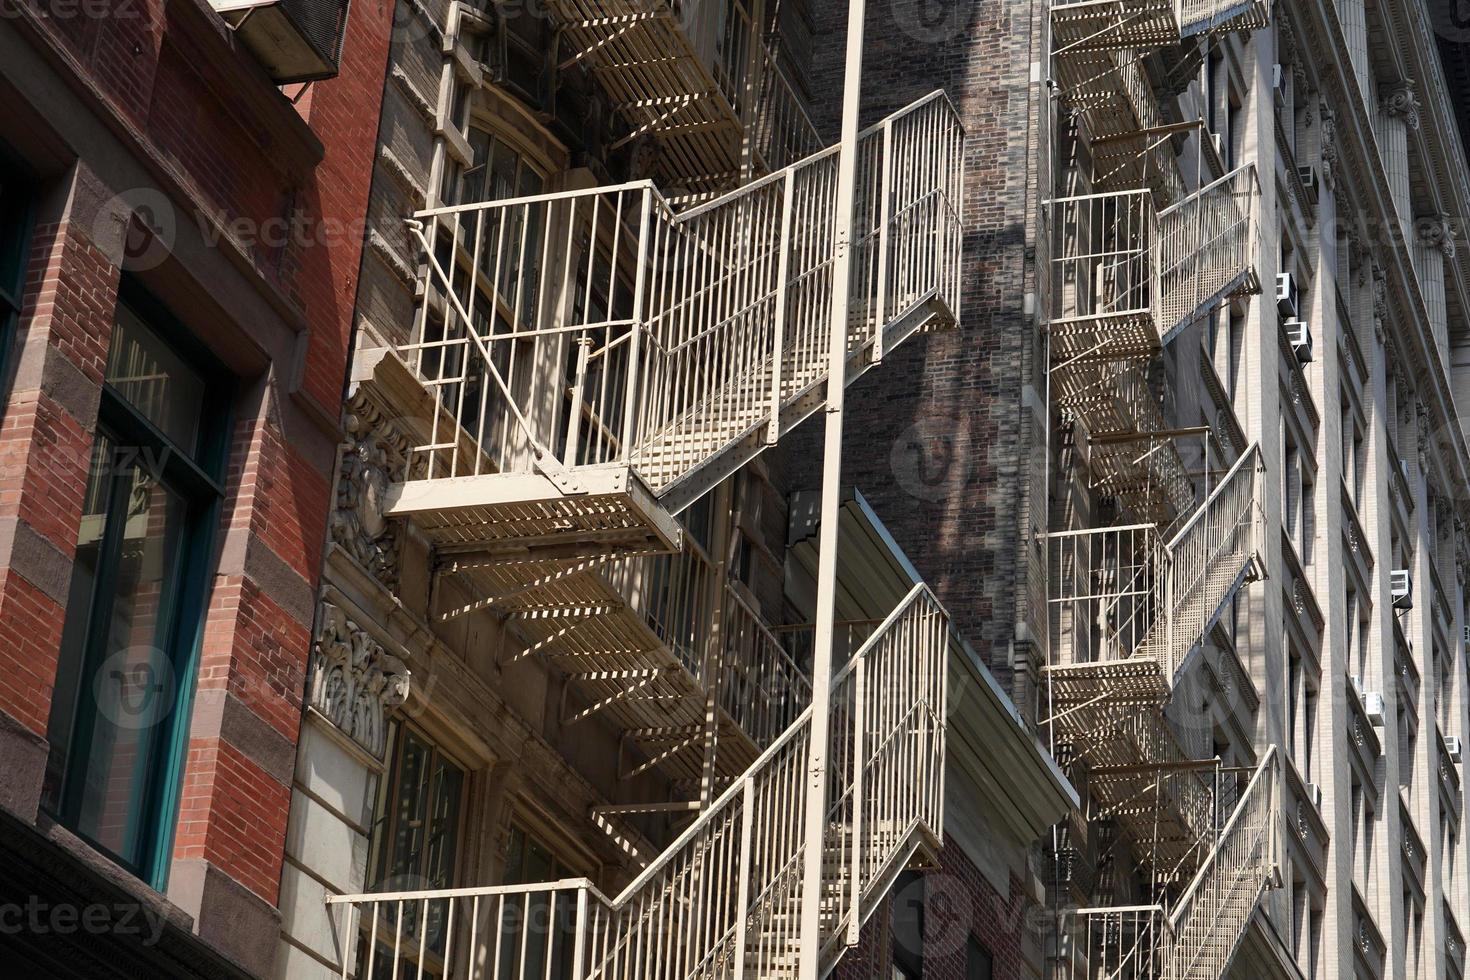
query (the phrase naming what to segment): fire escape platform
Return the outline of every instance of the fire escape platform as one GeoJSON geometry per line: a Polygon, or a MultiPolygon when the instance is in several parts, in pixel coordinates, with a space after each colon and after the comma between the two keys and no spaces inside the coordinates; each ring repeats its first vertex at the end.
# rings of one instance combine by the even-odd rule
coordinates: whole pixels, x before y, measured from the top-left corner
{"type": "Polygon", "coordinates": [[[1152,308],[1115,313],[1091,314],[1080,317],[1055,319],[1049,325],[1053,362],[1111,361],[1148,358],[1162,347],[1158,327],[1152,308]]]}
{"type": "Polygon", "coordinates": [[[681,533],[676,519],[664,509],[635,472],[627,465],[581,467],[555,479],[540,473],[506,473],[409,481],[389,488],[386,515],[411,519],[435,544],[442,554],[509,558],[551,550],[563,556],[607,554],[612,551],[644,552],[677,550],[681,533]]]}
{"type": "Polygon", "coordinates": [[[1122,48],[1154,48],[1178,43],[1181,39],[1176,0],[1085,0],[1081,2],[1053,4],[1051,11],[1054,51],[1060,56],[1072,51],[1116,50],[1122,48]]]}

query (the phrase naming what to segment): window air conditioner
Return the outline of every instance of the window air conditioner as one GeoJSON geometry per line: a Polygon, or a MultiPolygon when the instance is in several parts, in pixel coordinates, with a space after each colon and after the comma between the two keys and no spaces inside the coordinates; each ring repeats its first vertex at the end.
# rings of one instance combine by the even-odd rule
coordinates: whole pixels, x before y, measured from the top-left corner
{"type": "Polygon", "coordinates": [[[1382,727],[1385,723],[1386,709],[1383,694],[1376,692],[1368,692],[1363,696],[1366,710],[1371,724],[1382,727]]]}
{"type": "Polygon", "coordinates": [[[1320,810],[1323,804],[1323,797],[1322,790],[1319,784],[1313,783],[1306,784],[1307,796],[1311,803],[1320,810]]]}
{"type": "Polygon", "coordinates": [[[1287,72],[1283,65],[1277,64],[1273,66],[1273,89],[1275,104],[1278,108],[1284,107],[1287,100],[1286,82],[1287,72]]]}
{"type": "Polygon", "coordinates": [[[1315,203],[1319,200],[1320,189],[1316,169],[1310,166],[1301,166],[1297,168],[1298,178],[1304,189],[1310,203],[1315,203]]]}
{"type": "Polygon", "coordinates": [[[1277,274],[1276,297],[1278,305],[1278,311],[1289,318],[1295,319],[1298,315],[1299,309],[1299,295],[1297,282],[1291,272],[1277,274]]]}
{"type": "Polygon", "coordinates": [[[334,76],[338,73],[349,0],[211,0],[213,7],[274,81],[281,84],[318,80],[334,76]]]}
{"type": "Polygon", "coordinates": [[[1306,322],[1298,320],[1290,320],[1285,324],[1289,345],[1298,362],[1304,364],[1313,362],[1314,357],[1314,342],[1310,327],[1306,322]]]}
{"type": "Polygon", "coordinates": [[[1451,761],[1457,764],[1461,763],[1463,758],[1463,749],[1461,741],[1459,737],[1451,736],[1445,736],[1444,741],[1451,761]]]}
{"type": "Polygon", "coordinates": [[[1391,572],[1391,595],[1394,607],[1403,610],[1411,609],[1413,605],[1413,588],[1411,572],[1407,569],[1396,569],[1391,572]]]}

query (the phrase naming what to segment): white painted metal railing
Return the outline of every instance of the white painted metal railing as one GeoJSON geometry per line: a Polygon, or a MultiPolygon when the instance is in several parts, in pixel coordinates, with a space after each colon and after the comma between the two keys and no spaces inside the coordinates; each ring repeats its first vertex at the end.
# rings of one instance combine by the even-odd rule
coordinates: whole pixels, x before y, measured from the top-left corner
{"type": "Polygon", "coordinates": [[[1273,745],[1259,764],[1249,784],[1195,877],[1171,910],[1156,905],[1091,908],[1067,913],[1061,918],[1055,962],[1054,980],[1222,980],[1264,893],[1276,880],[1279,872],[1279,788],[1281,776],[1278,751],[1273,745]]]}
{"type": "Polygon", "coordinates": [[[1056,54],[1102,50],[1150,49],[1177,44],[1188,37],[1257,29],[1269,23],[1269,0],[1052,0],[1052,15],[1056,54]]]}
{"type": "Polygon", "coordinates": [[[1149,652],[1165,662],[1165,676],[1173,678],[1249,573],[1264,543],[1264,517],[1259,497],[1265,465],[1258,446],[1252,443],[1202,505],[1166,545],[1168,608],[1166,647],[1161,650],[1149,643],[1149,652]]]}
{"type": "MultiPolygon", "coordinates": [[[[660,495],[752,432],[768,443],[780,433],[782,413],[825,380],[838,154],[834,147],[698,207],[677,214],[653,185],[643,182],[423,211],[415,216],[427,257],[422,301],[411,341],[399,348],[439,407],[428,424],[429,438],[412,450],[426,480],[510,471],[551,473],[599,464],[628,464],[660,495]]],[[[885,327],[933,319],[935,308],[958,309],[962,132],[947,96],[937,91],[863,132],[860,139],[854,302],[849,320],[849,350],[881,355],[885,327]]]]}
{"type": "Polygon", "coordinates": [[[1174,944],[1166,909],[1156,904],[1076,909],[1064,912],[1060,918],[1057,932],[1058,942],[1053,971],[1054,980],[1159,980],[1162,976],[1162,951],[1174,944]]]}
{"type": "Polygon", "coordinates": [[[341,975],[504,980],[658,980],[795,978],[795,953],[800,942],[821,942],[830,964],[915,849],[942,839],[947,654],[952,640],[946,613],[926,587],[916,586],[833,681],[832,783],[824,805],[828,818],[821,936],[799,935],[806,773],[812,712],[808,709],[672,845],[616,898],[608,898],[584,879],[533,885],[330,896],[344,946],[341,975]]]}
{"type": "Polygon", "coordinates": [[[1244,165],[1163,211],[1156,211],[1152,192],[1144,189],[1053,199],[1049,212],[1055,242],[1052,253],[1053,313],[1050,328],[1057,359],[1081,356],[1131,357],[1150,353],[1168,341],[1177,329],[1210,310],[1231,294],[1259,289],[1255,271],[1256,228],[1260,193],[1254,164],[1244,165]]]}
{"type": "Polygon", "coordinates": [[[811,701],[811,680],[787,652],[759,615],[739,594],[723,571],[687,533],[677,553],[608,564],[604,574],[648,627],[675,655],[702,686],[711,682],[714,659],[718,658],[719,671],[718,704],[756,745],[764,748],[787,729],[811,701]]]}
{"type": "Polygon", "coordinates": [[[1154,524],[1063,532],[1049,535],[1054,579],[1051,600],[1054,637],[1073,662],[1143,658],[1159,660],[1164,678],[1171,682],[1239,586],[1246,580],[1263,542],[1264,520],[1259,498],[1264,461],[1255,443],[1236,462],[1204,501],[1168,542],[1161,542],[1154,524]]]}
{"type": "Polygon", "coordinates": [[[1163,980],[1222,980],[1262,896],[1279,874],[1279,797],[1281,777],[1278,750],[1273,744],[1264,756],[1237,806],[1189,889],[1175,906],[1169,919],[1174,942],[1166,950],[1163,980]]]}
{"type": "Polygon", "coordinates": [[[1254,164],[1247,164],[1218,179],[1182,201],[1158,213],[1160,282],[1162,288],[1160,330],[1165,340],[1176,327],[1213,308],[1224,296],[1240,289],[1256,290],[1254,254],[1258,246],[1257,223],[1260,189],[1254,164]]]}

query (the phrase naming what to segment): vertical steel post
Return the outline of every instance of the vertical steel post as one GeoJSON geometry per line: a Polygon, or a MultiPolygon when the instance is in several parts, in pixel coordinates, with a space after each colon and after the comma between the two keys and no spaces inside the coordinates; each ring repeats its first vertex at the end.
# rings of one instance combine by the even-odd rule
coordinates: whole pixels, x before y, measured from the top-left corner
{"type": "Polygon", "coordinates": [[[830,327],[817,598],[812,677],[812,721],[807,778],[800,930],[799,980],[820,980],[821,914],[829,756],[839,510],[841,503],[841,471],[848,311],[852,286],[852,247],[866,0],[849,0],[843,116],[834,229],[833,296],[830,327]]]}

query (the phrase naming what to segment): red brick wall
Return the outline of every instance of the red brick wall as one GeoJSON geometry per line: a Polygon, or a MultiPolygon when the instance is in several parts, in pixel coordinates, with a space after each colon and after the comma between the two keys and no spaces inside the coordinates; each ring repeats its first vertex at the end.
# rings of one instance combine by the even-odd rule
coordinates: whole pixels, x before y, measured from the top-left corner
{"type": "MultiPolygon", "coordinates": [[[[31,371],[9,390],[0,423],[0,519],[16,519],[70,560],[75,550],[98,396],[119,288],[120,271],[94,237],[99,203],[137,187],[112,176],[117,159],[88,160],[84,147],[120,140],[136,173],[154,174],[177,219],[223,235],[214,254],[176,252],[141,275],[166,303],[181,295],[195,306],[173,312],[241,376],[202,642],[198,695],[234,699],[254,720],[191,733],[173,858],[202,859],[266,902],[276,903],[289,799],[289,762],[298,733],[310,634],[311,597],[317,586],[331,497],[331,468],[371,171],[391,28],[391,0],[354,2],[339,77],[317,83],[297,110],[273,89],[243,47],[230,51],[229,34],[201,0],[121,0],[83,5],[94,15],[63,18],[11,12],[8,1],[2,29],[14,29],[57,71],[72,78],[85,113],[59,120],[45,136],[53,158],[32,160],[46,204],[34,235],[16,355],[31,371]],[[280,319],[267,328],[233,308],[206,315],[222,267],[280,319]],[[268,731],[285,750],[263,757],[259,739],[231,733],[268,731]]],[[[52,595],[0,558],[0,708],[37,736],[46,734],[64,609],[53,596],[69,572],[52,574],[52,595]]],[[[17,117],[0,121],[0,143],[24,153],[30,144],[17,117]]]]}

